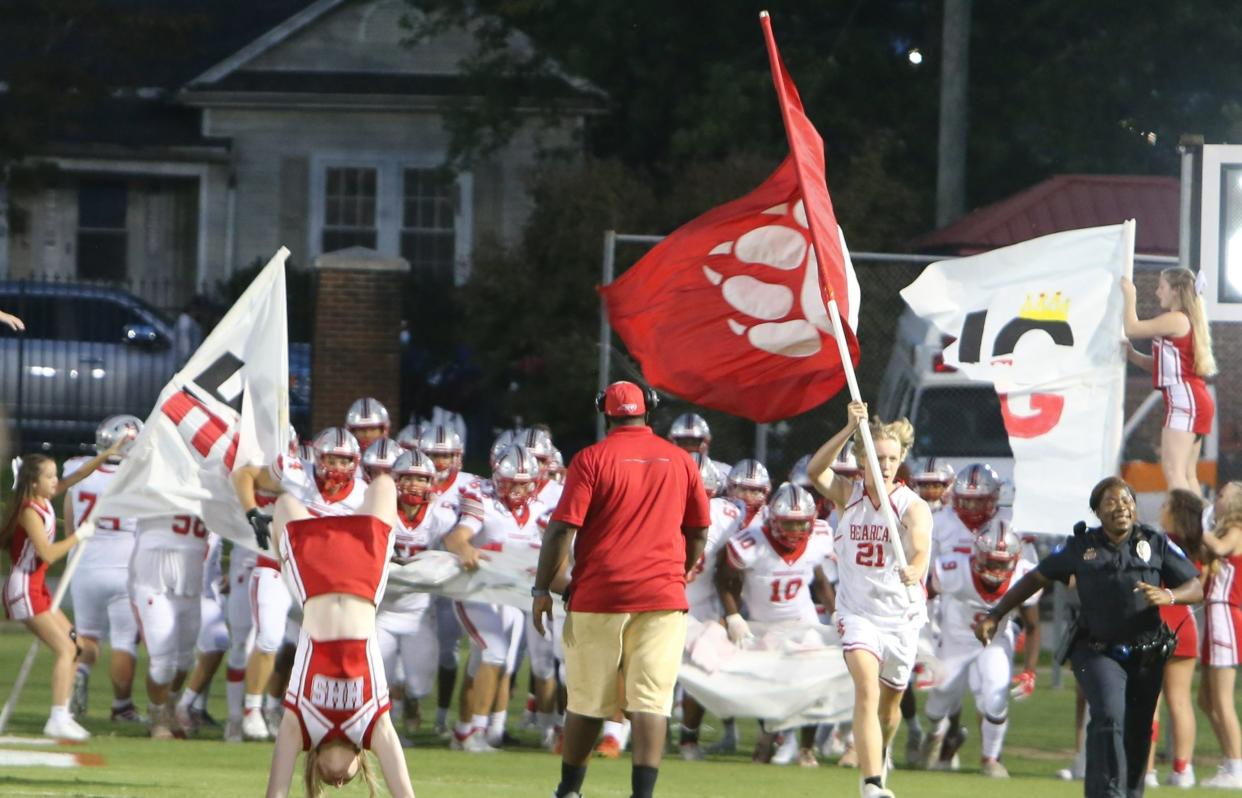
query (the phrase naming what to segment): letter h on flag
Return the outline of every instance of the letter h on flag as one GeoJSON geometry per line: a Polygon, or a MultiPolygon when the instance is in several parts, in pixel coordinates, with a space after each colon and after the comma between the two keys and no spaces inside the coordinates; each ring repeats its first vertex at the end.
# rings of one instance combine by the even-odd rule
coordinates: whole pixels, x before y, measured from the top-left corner
{"type": "Polygon", "coordinates": [[[826,185],[823,142],[803,110],[799,95],[778,54],[766,13],[761,18],[791,154],[764,183],[748,195],[712,210],[673,232],[612,284],[601,288],[609,318],[651,385],[691,402],[763,423],[803,413],[835,395],[847,382],[826,303],[837,302],[852,363],[858,363],[858,345],[854,335],[860,292],[826,185]]]}

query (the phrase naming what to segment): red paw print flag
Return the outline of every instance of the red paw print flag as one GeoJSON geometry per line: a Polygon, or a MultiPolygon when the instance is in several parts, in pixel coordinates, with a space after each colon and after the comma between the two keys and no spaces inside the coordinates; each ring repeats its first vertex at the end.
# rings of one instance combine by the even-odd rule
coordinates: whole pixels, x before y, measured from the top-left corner
{"type": "Polygon", "coordinates": [[[859,303],[858,285],[827,189],[822,141],[804,113],[798,94],[780,59],[766,16],[762,20],[792,154],[752,193],[706,213],[672,233],[612,284],[601,288],[609,318],[651,385],[688,401],[763,423],[787,418],[809,410],[835,395],[847,382],[827,306],[836,301],[852,362],[858,362],[858,346],[854,334],[859,303]]]}

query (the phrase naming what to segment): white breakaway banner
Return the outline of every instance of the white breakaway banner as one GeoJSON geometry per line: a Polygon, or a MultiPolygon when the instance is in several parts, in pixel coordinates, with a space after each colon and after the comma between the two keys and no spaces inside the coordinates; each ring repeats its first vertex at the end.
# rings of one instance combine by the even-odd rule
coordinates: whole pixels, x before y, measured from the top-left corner
{"type": "Polygon", "coordinates": [[[900,293],[912,310],[955,340],[944,349],[944,362],[972,379],[994,384],[1015,460],[1013,524],[1018,532],[1068,535],[1074,522],[1090,517],[1086,499],[1097,480],[1117,473],[1123,423],[1124,370],[1122,308],[1119,279],[1133,271],[1133,221],[1124,224],[1057,233],[974,256],[934,263],[900,293]]]}

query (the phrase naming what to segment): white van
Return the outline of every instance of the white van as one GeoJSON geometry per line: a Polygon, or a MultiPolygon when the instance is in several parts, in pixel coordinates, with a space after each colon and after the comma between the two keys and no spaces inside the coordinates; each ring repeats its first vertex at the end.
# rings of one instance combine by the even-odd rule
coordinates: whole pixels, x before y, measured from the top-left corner
{"type": "Polygon", "coordinates": [[[914,426],[915,438],[910,457],[917,459],[932,457],[945,460],[957,470],[972,463],[980,462],[989,464],[1007,484],[1012,482],[1013,458],[995,390],[990,384],[971,381],[943,362],[942,351],[954,339],[943,335],[930,323],[906,308],[899,318],[893,348],[881,383],[877,411],[883,419],[909,418],[914,426]]]}

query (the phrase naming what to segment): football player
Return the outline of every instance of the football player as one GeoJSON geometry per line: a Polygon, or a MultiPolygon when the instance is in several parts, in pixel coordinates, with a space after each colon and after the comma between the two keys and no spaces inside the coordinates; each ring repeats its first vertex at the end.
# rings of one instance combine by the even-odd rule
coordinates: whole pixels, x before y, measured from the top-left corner
{"type": "MultiPolygon", "coordinates": [[[[139,638],[137,621],[129,601],[127,582],[129,563],[135,543],[136,520],[129,518],[95,518],[96,535],[81,557],[76,574],[70,585],[74,622],[82,652],[78,660],[70,706],[71,714],[80,719],[86,712],[90,671],[98,658],[99,642],[106,634],[111,647],[110,670],[113,692],[111,722],[143,722],[132,701],[136,648],[139,638]]],[[[134,416],[122,415],[105,419],[96,430],[96,451],[103,454],[121,439],[121,446],[94,471],[65,494],[64,511],[67,525],[66,536],[82,525],[97,500],[106,490],[142,427],[142,422],[134,416]]],[[[74,457],[64,462],[62,474],[66,477],[80,469],[89,459],[85,457],[74,457]]]]}
{"type": "Polygon", "coordinates": [[[771,491],[771,481],[767,468],[757,460],[748,457],[736,463],[728,473],[726,484],[726,495],[736,502],[743,513],[742,527],[747,528],[761,523],[766,509],[768,497],[771,491]]]}
{"type": "MultiPolygon", "coordinates": [[[[710,428],[706,420],[694,413],[684,413],[675,419],[669,430],[668,438],[688,453],[699,452],[706,456],[711,456],[709,451],[712,438],[710,428]]],[[[716,460],[712,460],[722,482],[726,479],[732,468],[728,463],[716,460]]]]}
{"type": "MultiPolygon", "coordinates": [[[[931,727],[919,752],[923,767],[934,767],[941,761],[940,750],[949,731],[949,715],[960,713],[963,694],[969,686],[980,719],[982,748],[980,774],[995,778],[1008,778],[1008,773],[1000,759],[1006,729],[1012,665],[1017,629],[1010,619],[1002,620],[991,643],[984,647],[974,636],[975,621],[992,609],[1014,581],[1020,579],[1034,567],[1021,557],[1022,541],[1008,528],[976,536],[969,555],[954,550],[934,561],[929,590],[941,596],[941,623],[937,654],[944,670],[938,684],[929,693],[925,711],[931,727]]],[[[1024,627],[1029,630],[1026,654],[1026,669],[1032,689],[1039,651],[1038,592],[1019,608],[1024,627]]]]}
{"type": "Polygon", "coordinates": [[[388,411],[383,404],[374,398],[365,397],[356,400],[351,404],[346,414],[345,427],[357,440],[360,450],[365,452],[370,445],[389,434],[390,424],[388,411]]]}

